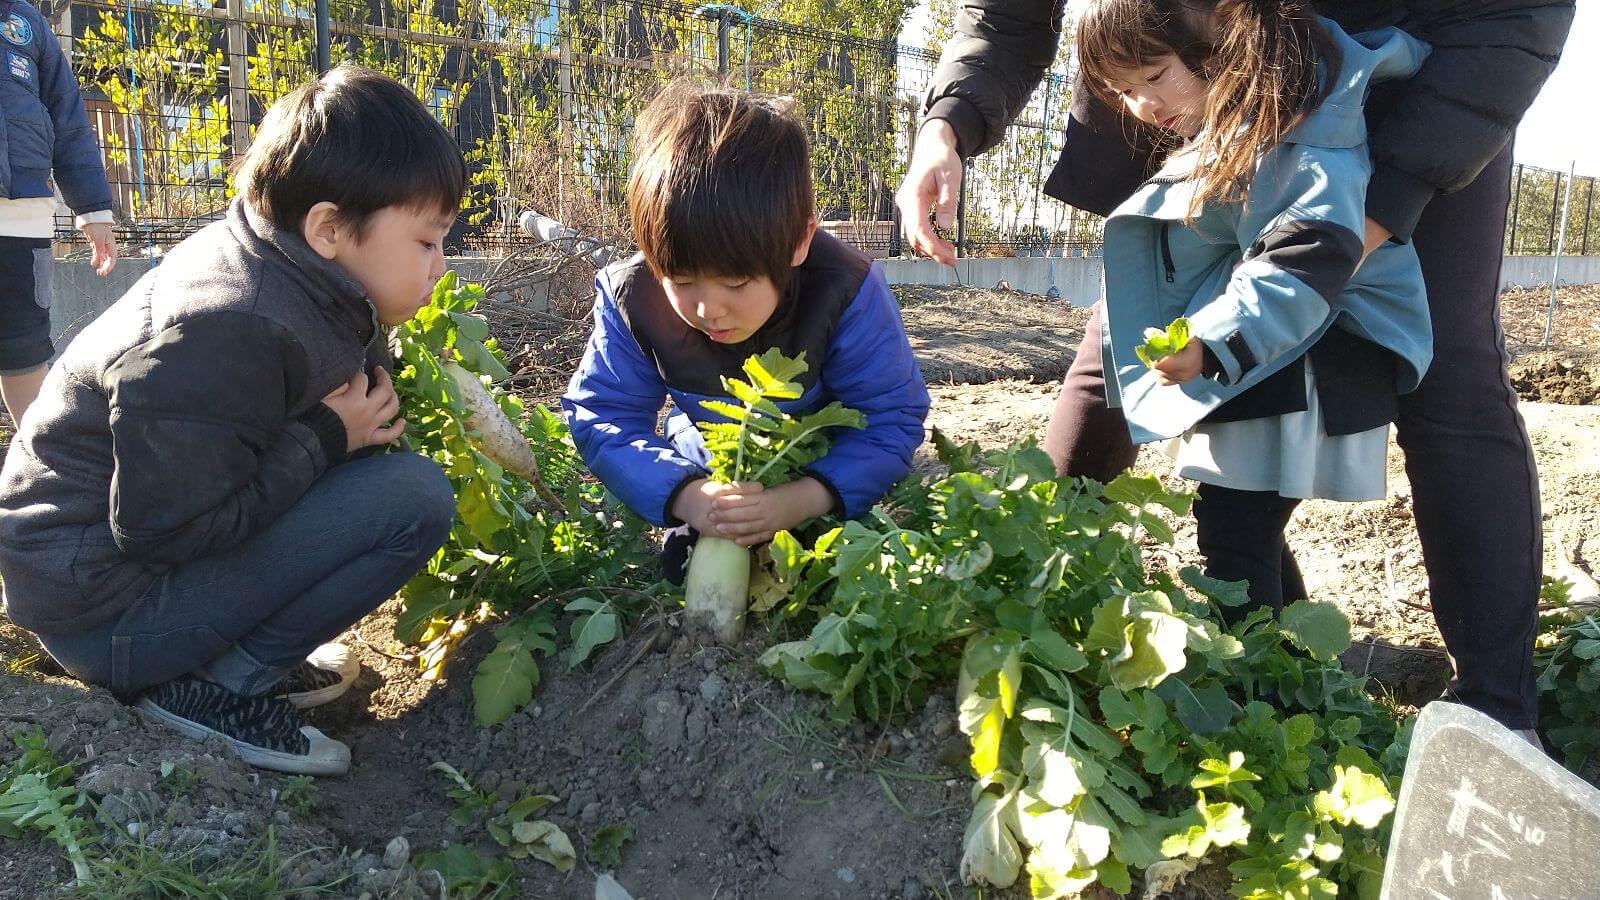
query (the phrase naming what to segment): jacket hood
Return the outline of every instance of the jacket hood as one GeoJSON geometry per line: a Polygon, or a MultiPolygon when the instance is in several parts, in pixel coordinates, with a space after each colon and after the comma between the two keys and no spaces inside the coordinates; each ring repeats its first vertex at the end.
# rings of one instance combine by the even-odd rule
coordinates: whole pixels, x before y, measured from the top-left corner
{"type": "MultiPolygon", "coordinates": [[[[1402,31],[1392,28],[1350,35],[1331,19],[1320,18],[1341,54],[1341,65],[1326,99],[1293,128],[1284,139],[1289,142],[1332,148],[1350,148],[1366,144],[1367,136],[1364,108],[1370,90],[1375,84],[1409,77],[1420,68],[1430,49],[1426,45],[1402,31]]],[[[1322,78],[1325,83],[1331,78],[1324,62],[1322,78]]]]}

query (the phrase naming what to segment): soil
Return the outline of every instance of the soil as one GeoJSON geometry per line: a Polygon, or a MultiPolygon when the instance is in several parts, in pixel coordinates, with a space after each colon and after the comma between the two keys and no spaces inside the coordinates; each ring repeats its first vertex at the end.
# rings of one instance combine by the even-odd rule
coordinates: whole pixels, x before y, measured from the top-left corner
{"type": "MultiPolygon", "coordinates": [[[[398,604],[392,601],[344,636],[359,654],[364,671],[349,695],[311,714],[313,723],[353,746],[355,765],[349,777],[317,780],[311,811],[286,800],[287,777],[245,768],[224,745],[182,741],[104,692],[65,678],[26,632],[0,621],[0,735],[37,726],[63,758],[78,758],[78,785],[96,799],[102,819],[155,844],[223,861],[258,850],[252,844],[271,824],[284,857],[299,854],[284,871],[291,890],[337,882],[323,896],[438,897],[437,879],[412,865],[412,856],[458,842],[498,852],[481,827],[453,825],[446,780],[428,766],[447,761],[504,804],[534,792],[561,798],[542,814],[570,835],[581,860],[569,876],[535,860],[518,862],[515,897],[590,898],[600,868],[582,859],[587,844],[603,826],[620,823],[632,829],[615,876],[636,897],[918,898],[967,896],[955,870],[970,799],[965,753],[948,696],[939,696],[888,730],[828,723],[823,698],[791,692],[760,672],[753,660],[770,638],[758,627],[736,647],[705,651],[677,633],[671,620],[650,619],[585,665],[569,670],[561,656],[542,661],[543,679],[530,706],[492,730],[476,726],[471,711],[471,674],[492,643],[484,630],[463,642],[438,682],[423,681],[408,649],[391,638],[398,604]]],[[[1011,291],[902,289],[907,327],[933,386],[932,423],[957,439],[1000,444],[1041,431],[1086,312],[1011,291]]],[[[1449,668],[1432,617],[1400,454],[1391,452],[1388,499],[1363,504],[1305,503],[1289,534],[1313,594],[1338,603],[1354,623],[1357,643],[1344,659],[1348,668],[1371,675],[1412,706],[1437,695],[1449,668]]],[[[1600,571],[1600,400],[1581,386],[1595,384],[1596,356],[1582,350],[1585,323],[1561,317],[1562,347],[1517,353],[1512,377],[1527,396],[1589,404],[1523,403],[1539,467],[1547,537],[1558,529],[1584,569],[1600,571]]],[[[0,838],[0,899],[49,897],[72,873],[53,844],[0,838]]],[[[1170,566],[1196,562],[1192,524],[1179,520],[1170,566]]],[[[1170,465],[1147,447],[1138,468],[1165,476],[1170,465]]],[[[5,742],[0,766],[16,756],[5,742]]],[[[935,465],[925,448],[918,467],[935,465]]]]}
{"type": "Polygon", "coordinates": [[[902,285],[895,287],[910,342],[918,357],[925,379],[931,384],[985,383],[998,378],[1016,378],[1049,383],[1061,380],[1082,337],[1088,309],[1027,293],[997,289],[902,285]]]}

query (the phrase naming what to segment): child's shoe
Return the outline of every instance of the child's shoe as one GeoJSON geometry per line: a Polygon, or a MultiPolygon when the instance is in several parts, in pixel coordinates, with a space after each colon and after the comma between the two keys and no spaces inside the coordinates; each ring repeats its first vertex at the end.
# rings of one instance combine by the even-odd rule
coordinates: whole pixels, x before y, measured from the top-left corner
{"type": "Polygon", "coordinates": [[[348,747],[306,724],[294,706],[285,698],[268,696],[254,697],[239,696],[216,684],[187,675],[153,687],[142,694],[136,704],[152,718],[200,740],[216,734],[228,740],[247,764],[264,769],[306,775],[346,775],[351,761],[348,747]]]}
{"type": "Polygon", "coordinates": [[[292,668],[271,691],[270,696],[287,700],[298,709],[307,709],[331,702],[349,690],[360,670],[360,663],[348,647],[337,643],[329,643],[319,647],[303,662],[292,668]]]}

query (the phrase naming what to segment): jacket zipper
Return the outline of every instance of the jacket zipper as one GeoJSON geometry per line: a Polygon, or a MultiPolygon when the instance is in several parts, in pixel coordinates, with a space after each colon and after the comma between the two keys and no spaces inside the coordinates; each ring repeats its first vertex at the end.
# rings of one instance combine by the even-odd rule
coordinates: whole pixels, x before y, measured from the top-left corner
{"type": "Polygon", "coordinates": [[[1166,282],[1172,284],[1175,280],[1175,268],[1170,247],[1169,234],[1170,223],[1163,221],[1160,228],[1159,237],[1164,273],[1166,282]]]}

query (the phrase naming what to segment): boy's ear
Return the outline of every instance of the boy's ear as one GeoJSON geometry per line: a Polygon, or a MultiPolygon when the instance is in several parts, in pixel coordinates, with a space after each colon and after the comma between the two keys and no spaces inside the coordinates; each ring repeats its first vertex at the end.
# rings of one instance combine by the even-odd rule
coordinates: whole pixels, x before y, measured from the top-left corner
{"type": "Polygon", "coordinates": [[[807,258],[811,244],[817,229],[817,223],[815,218],[808,220],[805,232],[796,247],[792,260],[792,265],[797,267],[803,264],[807,258]]]}
{"type": "Polygon", "coordinates": [[[328,201],[322,201],[313,205],[308,211],[302,223],[302,233],[305,240],[319,256],[330,260],[335,258],[338,248],[341,235],[337,220],[338,205],[328,201]]]}

